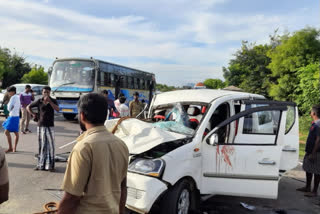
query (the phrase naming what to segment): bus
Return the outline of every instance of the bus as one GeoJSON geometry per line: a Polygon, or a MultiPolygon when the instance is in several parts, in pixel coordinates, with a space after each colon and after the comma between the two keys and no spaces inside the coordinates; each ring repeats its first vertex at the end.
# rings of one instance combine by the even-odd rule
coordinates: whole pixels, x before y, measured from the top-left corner
{"type": "Polygon", "coordinates": [[[52,96],[57,99],[59,106],[59,112],[68,120],[73,120],[78,113],[77,107],[77,103],[81,95],[93,92],[100,92],[107,89],[109,93],[109,100],[113,101],[118,98],[119,94],[123,93],[127,99],[125,103],[129,103],[133,98],[133,92],[139,92],[139,101],[143,101],[147,104],[151,101],[155,90],[155,76],[153,73],[147,72],[96,59],[92,58],[88,59],[82,58],[65,58],[61,59],[56,59],[53,63],[48,72],[49,76],[49,84],[52,90],[52,96]]]}

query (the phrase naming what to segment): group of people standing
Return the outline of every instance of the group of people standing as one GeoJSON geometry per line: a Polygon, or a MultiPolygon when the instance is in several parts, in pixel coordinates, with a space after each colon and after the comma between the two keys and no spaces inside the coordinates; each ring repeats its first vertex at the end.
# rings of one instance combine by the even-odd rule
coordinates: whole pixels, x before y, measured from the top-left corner
{"type": "Polygon", "coordinates": [[[108,105],[108,112],[109,118],[116,118],[127,117],[129,116],[135,118],[137,117],[142,118],[143,116],[138,115],[143,111],[144,107],[144,103],[140,101],[139,100],[139,94],[138,92],[134,92],[133,97],[134,98],[129,104],[129,106],[126,105],[126,98],[124,94],[120,93],[118,97],[119,98],[114,101],[108,98],[109,94],[107,90],[103,90],[102,92],[103,96],[107,99],[108,105]]]}
{"type": "Polygon", "coordinates": [[[26,85],[24,92],[19,95],[16,94],[16,89],[13,85],[6,90],[10,98],[6,108],[9,112],[9,115],[2,125],[5,131],[4,132],[7,138],[8,148],[5,153],[16,152],[19,139],[19,129],[22,134],[32,133],[29,129],[29,124],[31,117],[39,124],[37,129],[39,149],[38,158],[38,163],[34,170],[45,170],[54,171],[55,146],[54,145],[54,110],[59,111],[58,102],[50,96],[51,89],[49,86],[45,86],[42,90],[42,97],[35,101],[30,85],[26,85]],[[11,133],[14,133],[15,137],[14,146],[12,143],[11,133]],[[37,108],[37,112],[33,112],[33,108],[37,108]],[[20,110],[21,112],[21,122],[20,119],[20,110]]]}

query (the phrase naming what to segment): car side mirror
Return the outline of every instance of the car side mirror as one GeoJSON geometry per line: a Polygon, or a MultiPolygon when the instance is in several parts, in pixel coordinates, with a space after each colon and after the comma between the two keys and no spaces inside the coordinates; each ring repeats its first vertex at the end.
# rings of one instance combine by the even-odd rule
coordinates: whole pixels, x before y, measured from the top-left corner
{"type": "Polygon", "coordinates": [[[212,146],[217,145],[219,141],[218,136],[219,135],[215,133],[213,134],[208,138],[207,143],[212,146]]]}

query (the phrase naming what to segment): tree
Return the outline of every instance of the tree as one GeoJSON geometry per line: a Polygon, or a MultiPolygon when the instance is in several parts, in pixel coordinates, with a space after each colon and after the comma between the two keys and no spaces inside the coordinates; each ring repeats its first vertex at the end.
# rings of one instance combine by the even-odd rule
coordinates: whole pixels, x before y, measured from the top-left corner
{"type": "Polygon", "coordinates": [[[264,45],[257,45],[254,43],[249,43],[243,40],[241,49],[234,54],[235,58],[230,60],[228,68],[223,67],[224,76],[228,85],[233,85],[241,88],[248,92],[261,94],[268,97],[268,90],[270,83],[273,80],[270,78],[271,70],[267,67],[271,60],[267,55],[268,52],[271,48],[271,46],[266,44],[264,45]]]}
{"type": "Polygon", "coordinates": [[[268,67],[272,72],[272,77],[278,80],[271,84],[270,91],[270,96],[276,99],[281,100],[296,100],[299,95],[300,97],[299,84],[300,83],[298,73],[299,69],[315,62],[318,62],[320,58],[320,42],[319,38],[320,34],[319,30],[312,28],[306,28],[299,31],[293,33],[293,35],[291,36],[286,35],[282,37],[279,45],[272,49],[268,52],[268,56],[271,58],[271,62],[268,67]]]}
{"type": "Polygon", "coordinates": [[[299,96],[297,97],[296,101],[299,107],[299,110],[303,113],[309,112],[312,106],[312,105],[320,103],[320,80],[319,82],[320,76],[320,67],[319,69],[320,64],[318,63],[313,63],[301,68],[298,70],[297,75],[299,79],[299,86],[297,90],[295,90],[299,92],[299,96]]]}
{"type": "Polygon", "coordinates": [[[156,90],[163,92],[172,91],[177,89],[173,86],[168,86],[165,84],[156,84],[156,90]]]}
{"type": "Polygon", "coordinates": [[[225,83],[222,80],[218,79],[207,79],[203,82],[206,87],[212,89],[220,89],[225,87],[225,83]]]}
{"type": "Polygon", "coordinates": [[[48,83],[48,75],[45,71],[44,73],[44,68],[42,66],[36,67],[38,66],[34,66],[29,73],[23,75],[23,76],[21,80],[23,83],[27,83],[42,84],[47,85],[48,83]]]}
{"type": "Polygon", "coordinates": [[[5,88],[13,84],[20,82],[21,79],[24,74],[28,73],[31,69],[29,63],[25,62],[25,58],[24,58],[16,53],[12,54],[11,53],[9,49],[0,47],[0,77],[2,81],[2,87],[5,88]]]}

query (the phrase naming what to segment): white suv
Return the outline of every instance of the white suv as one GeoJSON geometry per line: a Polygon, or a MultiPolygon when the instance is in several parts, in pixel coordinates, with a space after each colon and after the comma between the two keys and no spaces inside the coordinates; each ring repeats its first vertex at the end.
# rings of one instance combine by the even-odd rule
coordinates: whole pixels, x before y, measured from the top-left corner
{"type": "MultiPolygon", "coordinates": [[[[287,102],[269,101],[260,95],[222,90],[194,89],[196,90],[182,90],[158,94],[153,99],[148,113],[149,119],[145,121],[134,119],[125,120],[118,125],[115,134],[127,144],[130,154],[130,160],[127,178],[128,194],[126,208],[139,213],[147,213],[158,207],[162,213],[170,214],[183,213],[198,209],[200,195],[212,194],[255,197],[276,199],[278,194],[278,184],[282,173],[295,167],[298,162],[299,141],[298,130],[298,111],[295,103],[287,102]]],[[[117,120],[106,121],[106,127],[110,130],[115,128],[117,120]]]]}

